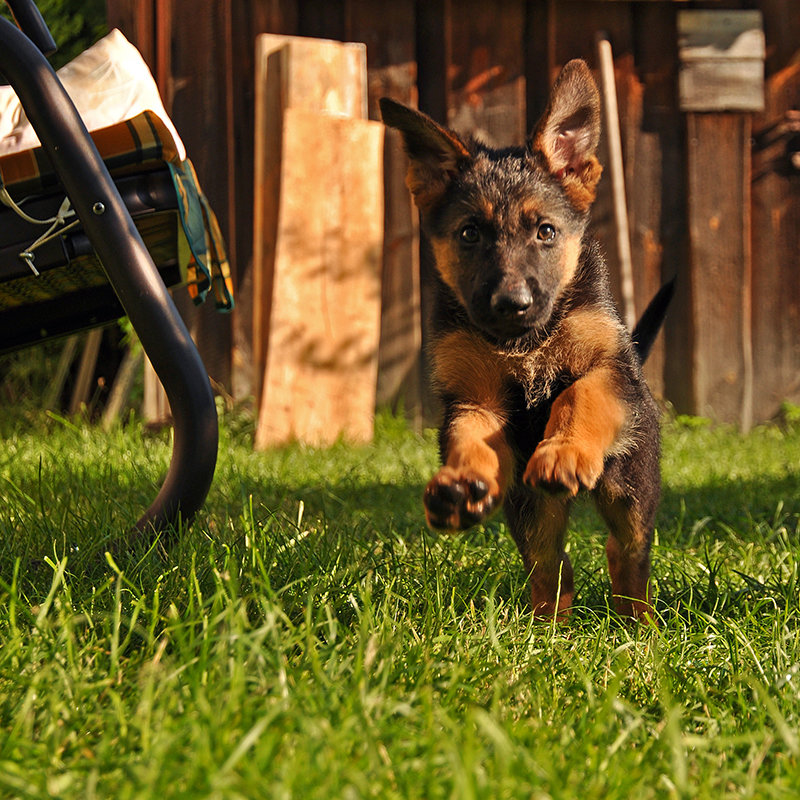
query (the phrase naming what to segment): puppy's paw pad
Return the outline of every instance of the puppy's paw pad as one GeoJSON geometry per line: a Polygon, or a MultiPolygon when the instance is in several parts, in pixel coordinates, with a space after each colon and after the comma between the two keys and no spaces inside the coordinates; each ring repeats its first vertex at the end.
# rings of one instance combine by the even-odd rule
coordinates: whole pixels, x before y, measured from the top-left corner
{"type": "Polygon", "coordinates": [[[499,504],[499,490],[492,490],[490,482],[479,476],[458,472],[448,467],[443,467],[427,485],[423,498],[428,522],[433,528],[457,530],[468,528],[486,518],[499,504]]]}

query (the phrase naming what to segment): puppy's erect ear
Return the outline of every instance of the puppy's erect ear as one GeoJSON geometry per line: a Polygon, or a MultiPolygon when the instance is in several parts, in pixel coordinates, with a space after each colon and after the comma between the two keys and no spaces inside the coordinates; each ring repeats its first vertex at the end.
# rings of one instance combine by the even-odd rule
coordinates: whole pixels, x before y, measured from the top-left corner
{"type": "Polygon", "coordinates": [[[439,125],[427,115],[387,98],[382,98],[380,102],[381,114],[385,124],[398,130],[402,135],[407,153],[410,159],[406,182],[419,208],[425,212],[442,195],[462,163],[470,158],[468,148],[455,134],[439,125]]]}
{"type": "Polygon", "coordinates": [[[602,170],[595,154],[600,136],[600,99],[598,89],[589,69],[584,61],[577,59],[569,62],[563,68],[552,89],[548,106],[532,135],[529,146],[532,151],[541,153],[544,157],[550,172],[560,180],[572,204],[580,211],[586,211],[595,199],[597,186],[602,170]]]}

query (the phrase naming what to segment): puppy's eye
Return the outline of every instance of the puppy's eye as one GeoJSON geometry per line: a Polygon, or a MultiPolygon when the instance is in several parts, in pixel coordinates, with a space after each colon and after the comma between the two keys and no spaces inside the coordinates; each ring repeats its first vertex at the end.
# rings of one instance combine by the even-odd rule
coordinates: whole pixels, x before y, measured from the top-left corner
{"type": "Polygon", "coordinates": [[[480,239],[480,232],[477,226],[471,222],[462,227],[459,233],[459,237],[462,243],[470,245],[473,245],[478,243],[480,239]]]}
{"type": "Polygon", "coordinates": [[[544,223],[539,226],[537,233],[537,238],[541,241],[547,243],[552,242],[556,236],[556,229],[552,224],[544,223]]]}

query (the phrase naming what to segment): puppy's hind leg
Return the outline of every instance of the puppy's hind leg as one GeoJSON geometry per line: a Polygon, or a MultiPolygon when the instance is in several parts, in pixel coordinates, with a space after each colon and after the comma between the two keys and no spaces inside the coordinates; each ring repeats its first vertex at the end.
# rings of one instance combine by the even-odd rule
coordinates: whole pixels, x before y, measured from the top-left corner
{"type": "Polygon", "coordinates": [[[658,489],[644,492],[644,497],[625,495],[601,485],[595,493],[595,500],[597,507],[610,529],[606,549],[614,606],[619,614],[636,618],[654,618],[650,589],[650,554],[658,496],[658,489]]]}
{"type": "Polygon", "coordinates": [[[531,595],[531,606],[535,616],[566,618],[574,596],[574,581],[572,565],[564,549],[565,536],[571,502],[565,495],[554,495],[538,490],[532,491],[523,487],[517,487],[509,492],[505,505],[506,515],[512,535],[523,559],[524,566],[529,576],[531,595]]]}

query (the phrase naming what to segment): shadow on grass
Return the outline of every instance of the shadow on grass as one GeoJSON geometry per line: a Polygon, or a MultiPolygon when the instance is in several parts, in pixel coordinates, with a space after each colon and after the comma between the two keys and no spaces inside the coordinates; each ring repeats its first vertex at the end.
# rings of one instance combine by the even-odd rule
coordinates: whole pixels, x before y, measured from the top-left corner
{"type": "MultiPolygon", "coordinates": [[[[779,525],[791,518],[800,518],[800,479],[786,476],[779,478],[757,478],[715,482],[688,490],[677,490],[664,485],[656,523],[661,541],[675,547],[696,546],[699,539],[710,534],[720,539],[735,536],[745,539],[754,528],[779,525]]],[[[355,486],[345,483],[323,485],[241,484],[242,497],[252,497],[254,506],[270,513],[278,509],[289,515],[302,504],[306,516],[328,519],[351,516],[371,519],[376,533],[386,526],[406,529],[409,534],[416,535],[426,527],[422,499],[424,483],[402,485],[379,483],[355,486]]],[[[576,501],[571,515],[570,534],[579,536],[586,531],[605,531],[603,524],[589,498],[581,497],[576,501]]],[[[481,527],[495,528],[504,517],[500,513],[481,527]]],[[[795,523],[788,523],[793,530],[795,523]]]]}
{"type": "MultiPolygon", "coordinates": [[[[657,521],[657,542],[653,555],[660,594],[658,609],[664,615],[684,604],[709,611],[719,606],[723,592],[728,602],[765,597],[777,598],[781,606],[790,600],[779,569],[772,569],[787,544],[798,552],[798,530],[800,526],[800,481],[786,476],[718,481],[684,491],[664,486],[657,521]],[[760,554],[760,578],[741,571],[752,568],[740,561],[741,552],[749,548],[760,554]]],[[[249,486],[245,490],[261,508],[284,509],[287,516],[302,503],[307,518],[318,518],[335,528],[341,515],[346,524],[356,516],[364,523],[354,535],[379,538],[399,531],[411,546],[429,546],[431,541],[444,542],[445,550],[457,551],[459,546],[448,542],[465,542],[476,550],[501,550],[503,570],[519,574],[496,587],[506,597],[519,592],[519,583],[524,580],[521,564],[501,514],[467,532],[450,534],[427,531],[421,499],[423,484],[389,485],[376,483],[367,485],[249,486]]],[[[607,531],[589,498],[579,498],[573,507],[568,536],[577,578],[580,603],[600,612],[608,606],[609,588],[604,550],[607,531]]],[[[451,566],[455,570],[479,568],[476,563],[465,567],[463,562],[451,566]]],[[[481,568],[493,568],[492,557],[487,555],[481,568]]]]}
{"type": "MultiPolygon", "coordinates": [[[[0,573],[6,581],[20,561],[19,573],[33,593],[46,592],[53,573],[52,562],[67,555],[72,575],[98,582],[112,574],[105,553],[110,550],[119,569],[134,578],[144,591],[152,591],[171,569],[184,576],[186,563],[206,562],[206,572],[218,568],[209,563],[223,551],[241,560],[254,545],[248,539],[258,529],[264,558],[274,565],[270,578],[275,587],[321,579],[331,587],[339,579],[342,590],[372,569],[402,570],[426,562],[420,573],[427,580],[458,585],[468,600],[477,601],[490,585],[504,599],[519,597],[526,578],[501,514],[464,534],[439,534],[426,529],[421,498],[424,482],[415,475],[390,483],[366,478],[363,473],[330,480],[320,471],[305,479],[252,479],[245,474],[224,473],[191,528],[169,532],[156,547],[143,537],[119,544],[120,519],[128,526],[155,496],[159,484],[139,477],[132,483],[120,480],[117,472],[101,470],[91,477],[93,488],[80,498],[74,480],[41,487],[20,487],[11,501],[21,504],[23,514],[5,513],[0,521],[0,573]]],[[[789,475],[712,482],[683,491],[665,485],[657,521],[658,545],[653,552],[660,595],[659,610],[664,614],[686,605],[708,610],[718,607],[723,588],[731,598],[783,597],[779,571],[768,568],[777,528],[790,531],[797,550],[800,481],[789,475]],[[737,573],[735,560],[747,544],[763,549],[766,568],[760,578],[737,573]]],[[[579,500],[572,514],[569,536],[580,604],[600,614],[607,606],[609,594],[604,554],[605,528],[590,502],[579,500]]]]}

